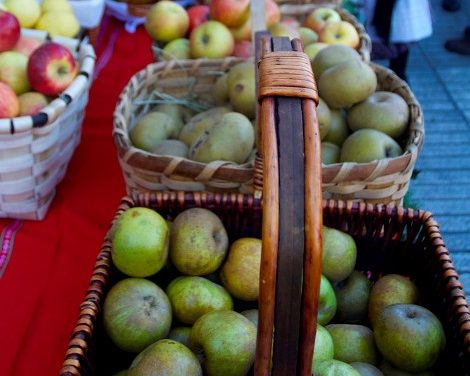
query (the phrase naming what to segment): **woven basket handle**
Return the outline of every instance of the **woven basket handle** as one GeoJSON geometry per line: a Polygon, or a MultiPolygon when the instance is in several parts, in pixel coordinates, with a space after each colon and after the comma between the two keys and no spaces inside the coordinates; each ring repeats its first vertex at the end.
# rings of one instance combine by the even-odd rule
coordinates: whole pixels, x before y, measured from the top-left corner
{"type": "Polygon", "coordinates": [[[277,38],[261,37],[262,55],[258,65],[258,97],[260,104],[258,122],[261,138],[258,146],[263,160],[263,209],[262,246],[257,353],[255,363],[255,375],[311,375],[311,366],[316,328],[317,305],[321,272],[321,257],[322,209],[320,146],[319,131],[315,108],[318,98],[309,59],[302,51],[301,41],[295,40],[291,43],[288,38],[277,38]]]}

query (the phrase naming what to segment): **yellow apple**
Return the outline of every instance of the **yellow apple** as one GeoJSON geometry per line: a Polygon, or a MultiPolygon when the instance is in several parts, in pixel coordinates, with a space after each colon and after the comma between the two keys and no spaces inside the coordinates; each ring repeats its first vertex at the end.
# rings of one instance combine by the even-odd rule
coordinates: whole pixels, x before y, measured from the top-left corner
{"type": "Polygon", "coordinates": [[[309,28],[318,33],[325,27],[327,23],[341,21],[341,17],[337,11],[331,8],[321,7],[312,11],[306,18],[304,22],[304,26],[309,28]]]}
{"type": "Polygon", "coordinates": [[[324,27],[320,33],[319,41],[329,44],[340,44],[356,48],[359,46],[360,40],[358,32],[352,24],[346,21],[338,21],[329,23],[324,27]]]}
{"type": "Polygon", "coordinates": [[[6,0],[4,4],[8,11],[12,13],[17,17],[20,24],[22,28],[32,28],[40,17],[41,13],[40,7],[38,3],[34,0],[6,0]]]}
{"type": "Polygon", "coordinates": [[[55,36],[62,36],[72,38],[76,36],[80,30],[80,25],[77,19],[73,13],[60,11],[51,11],[41,15],[35,27],[37,29],[47,31],[50,35],[55,36]]]}

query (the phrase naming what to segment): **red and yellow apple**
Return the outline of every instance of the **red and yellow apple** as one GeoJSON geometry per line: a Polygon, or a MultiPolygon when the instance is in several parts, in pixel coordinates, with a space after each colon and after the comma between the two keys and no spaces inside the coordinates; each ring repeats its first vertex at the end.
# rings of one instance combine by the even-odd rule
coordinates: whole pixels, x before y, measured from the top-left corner
{"type": "Polygon", "coordinates": [[[266,25],[268,28],[274,24],[278,22],[280,22],[281,16],[280,10],[278,5],[277,4],[274,0],[265,0],[265,7],[266,21],[266,25]]]}
{"type": "Polygon", "coordinates": [[[210,4],[210,15],[212,20],[218,21],[222,23],[228,27],[237,27],[241,25],[248,19],[250,11],[250,0],[212,0],[210,4]]]}
{"type": "Polygon", "coordinates": [[[247,59],[253,56],[253,45],[251,41],[248,41],[245,40],[237,42],[236,41],[233,53],[234,56],[239,57],[245,59],[247,59]]]}
{"type": "Polygon", "coordinates": [[[210,16],[210,9],[208,5],[196,5],[192,6],[187,9],[187,13],[189,18],[189,25],[187,33],[189,36],[190,34],[194,28],[205,22],[209,20],[210,16]]]}
{"type": "Polygon", "coordinates": [[[236,42],[243,41],[251,41],[252,37],[251,17],[249,17],[243,24],[235,28],[230,28],[230,30],[236,42]]]}
{"type": "Polygon", "coordinates": [[[13,48],[13,52],[14,51],[21,53],[26,56],[29,57],[35,49],[39,47],[43,42],[37,39],[29,37],[23,36],[22,35],[16,44],[13,48]]]}
{"type": "Polygon", "coordinates": [[[40,93],[36,92],[28,92],[21,94],[18,98],[20,108],[19,113],[20,116],[31,116],[35,115],[41,111],[48,104],[48,100],[46,96],[40,93]]]}
{"type": "Polygon", "coordinates": [[[12,51],[8,51],[0,53],[0,81],[9,85],[16,95],[19,95],[30,90],[30,84],[29,84],[26,71],[28,60],[26,56],[18,52],[12,51]]]}
{"type": "Polygon", "coordinates": [[[338,21],[329,23],[324,27],[320,33],[319,41],[329,44],[340,44],[356,48],[359,46],[360,40],[358,32],[352,24],[346,21],[338,21]]]}
{"type": "Polygon", "coordinates": [[[70,51],[65,47],[55,42],[47,42],[35,50],[31,55],[28,61],[27,70],[27,74],[30,85],[36,91],[49,96],[54,96],[59,94],[69,86],[75,77],[78,71],[78,65],[70,51]]]}
{"type": "Polygon", "coordinates": [[[192,57],[197,58],[221,58],[232,55],[234,48],[234,39],[229,29],[223,24],[217,21],[207,21],[194,29],[190,36],[190,48],[192,57]]]}
{"type": "Polygon", "coordinates": [[[327,23],[341,21],[341,17],[337,11],[331,8],[321,7],[312,11],[307,17],[304,22],[304,26],[309,28],[313,30],[318,33],[325,27],[327,23]]]}
{"type": "Polygon", "coordinates": [[[0,10],[0,52],[7,51],[13,48],[18,41],[20,37],[20,25],[18,20],[12,13],[0,10]]]}
{"type": "Polygon", "coordinates": [[[166,43],[178,38],[184,37],[189,27],[189,17],[185,9],[180,5],[172,1],[164,0],[156,3],[149,9],[145,21],[145,28],[152,39],[158,42],[162,42],[166,43]]]}
{"type": "Polygon", "coordinates": [[[7,118],[16,117],[19,112],[19,104],[18,99],[16,95],[10,87],[6,84],[0,82],[0,118],[7,118]]]}

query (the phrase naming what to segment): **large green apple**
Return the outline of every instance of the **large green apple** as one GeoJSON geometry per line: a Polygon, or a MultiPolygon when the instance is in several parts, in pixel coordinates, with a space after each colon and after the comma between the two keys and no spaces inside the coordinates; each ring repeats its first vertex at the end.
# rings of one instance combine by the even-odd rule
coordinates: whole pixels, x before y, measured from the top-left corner
{"type": "Polygon", "coordinates": [[[129,133],[130,139],[133,145],[138,148],[147,151],[152,151],[159,143],[168,138],[177,130],[177,124],[174,118],[165,113],[157,111],[153,111],[146,114],[141,118],[137,122],[132,128],[129,133]]]}
{"type": "Polygon", "coordinates": [[[392,92],[381,91],[377,91],[361,102],[353,106],[348,112],[347,121],[349,126],[353,131],[366,128],[379,130],[393,138],[397,138],[403,134],[406,129],[408,124],[409,114],[408,106],[404,99],[399,95],[392,92]]]}
{"type": "Polygon", "coordinates": [[[238,239],[231,245],[227,259],[221,269],[220,273],[220,277],[225,288],[234,296],[239,299],[247,301],[257,300],[259,295],[259,282],[261,258],[261,253],[262,243],[260,239],[247,237],[238,239]]]}
{"type": "Polygon", "coordinates": [[[437,317],[430,311],[424,307],[413,304],[394,304],[384,308],[379,314],[375,322],[374,331],[375,340],[378,348],[386,360],[399,369],[414,373],[424,371],[432,367],[438,358],[445,345],[445,334],[441,323],[437,317]]]}
{"type": "Polygon", "coordinates": [[[219,268],[223,261],[227,253],[228,247],[228,236],[223,224],[217,215],[204,208],[191,208],[180,213],[175,219],[172,224],[170,234],[170,256],[172,261],[175,266],[181,273],[189,275],[205,275],[213,272],[219,268]]]}
{"type": "Polygon", "coordinates": [[[358,52],[354,49],[348,46],[342,45],[326,45],[328,46],[320,50],[315,57],[312,62],[312,69],[315,77],[318,80],[322,73],[328,69],[341,63],[346,61],[353,60],[360,60],[360,56],[358,52]]]}
{"type": "Polygon", "coordinates": [[[132,363],[128,371],[127,376],[153,376],[157,375],[174,376],[203,376],[202,369],[195,354],[183,344],[169,339],[163,339],[154,343],[148,347],[137,356],[132,363]]]}
{"type": "Polygon", "coordinates": [[[355,270],[351,274],[346,280],[334,286],[337,300],[337,317],[339,322],[344,323],[356,323],[365,321],[367,317],[369,297],[371,288],[371,283],[365,275],[359,271],[355,270]]]}
{"type": "Polygon", "coordinates": [[[212,282],[205,278],[196,276],[183,276],[177,278],[170,283],[167,288],[167,294],[170,300],[175,318],[181,322],[187,324],[193,324],[196,320],[207,312],[233,309],[233,301],[229,293],[223,287],[212,282]]]}
{"type": "Polygon", "coordinates": [[[190,39],[190,44],[191,54],[193,58],[221,58],[229,56],[233,53],[235,42],[230,30],[223,24],[217,21],[210,20],[198,26],[191,32],[190,39]]]}
{"type": "Polygon", "coordinates": [[[321,325],[325,325],[332,320],[335,315],[337,307],[337,303],[335,293],[333,288],[331,284],[327,278],[322,274],[320,282],[320,289],[318,305],[317,322],[321,325]]]}
{"type": "Polygon", "coordinates": [[[334,344],[334,358],[348,363],[355,362],[363,362],[376,365],[377,361],[377,353],[375,345],[374,336],[372,330],[365,326],[352,324],[331,324],[325,327],[330,334],[334,344]]]}
{"type": "Polygon", "coordinates": [[[361,376],[384,376],[384,375],[379,369],[372,365],[367,363],[359,362],[353,362],[349,364],[359,372],[361,376]]]}
{"type": "Polygon", "coordinates": [[[171,41],[164,46],[161,53],[163,60],[184,59],[190,59],[191,55],[190,50],[189,40],[185,38],[179,38],[171,41]]]}
{"type": "Polygon", "coordinates": [[[325,101],[320,98],[319,97],[319,102],[317,108],[317,117],[319,126],[320,138],[322,140],[325,138],[328,132],[330,127],[331,117],[331,113],[329,108],[325,101]]]}
{"type": "Polygon", "coordinates": [[[346,116],[344,110],[338,110],[330,109],[330,127],[327,134],[323,140],[324,141],[333,143],[341,147],[344,142],[348,136],[350,131],[346,122],[346,116]]]}
{"type": "Polygon", "coordinates": [[[204,315],[197,320],[192,328],[190,336],[190,347],[200,358],[205,375],[210,376],[245,376],[255,360],[256,340],[257,330],[254,324],[242,315],[233,311],[214,311],[204,315]]]}
{"type": "Polygon", "coordinates": [[[234,110],[243,114],[249,118],[254,120],[256,113],[256,91],[255,68],[254,62],[246,61],[232,67],[228,73],[226,83],[229,100],[234,110]]]}
{"type": "Polygon", "coordinates": [[[316,331],[314,349],[312,363],[312,370],[316,375],[315,369],[316,365],[323,361],[333,359],[334,357],[334,345],[333,340],[330,334],[327,329],[317,323],[317,329],[316,331]]]}
{"type": "Polygon", "coordinates": [[[156,212],[150,209],[142,207],[135,207],[124,212],[117,220],[111,231],[112,253],[112,260],[114,264],[120,271],[129,276],[134,277],[145,277],[150,276],[158,272],[165,264],[168,258],[169,238],[169,230],[165,219],[156,212]]]}
{"type": "Polygon", "coordinates": [[[169,332],[172,319],[172,313],[170,301],[163,291],[154,283],[148,280],[141,278],[127,278],[115,284],[110,290],[106,296],[103,307],[103,321],[106,332],[115,344],[122,350],[130,352],[139,352],[154,342],[165,337],[169,332]]]}
{"type": "Polygon", "coordinates": [[[377,84],[377,80],[375,72],[368,64],[356,59],[351,59],[334,66],[324,71],[318,79],[318,85],[319,95],[325,100],[329,107],[334,109],[347,108],[366,99],[371,94],[375,91],[377,84]]]}
{"type": "Polygon", "coordinates": [[[322,272],[332,283],[344,280],[351,274],[355,267],[357,252],[355,241],[350,235],[342,231],[324,226],[322,235],[323,241],[322,266],[322,272]]]}
{"type": "Polygon", "coordinates": [[[323,141],[321,143],[321,162],[326,165],[331,164],[338,163],[340,159],[340,147],[332,143],[323,141]]]}
{"type": "Polygon", "coordinates": [[[338,360],[332,359],[330,360],[326,360],[318,363],[315,367],[315,376],[361,376],[360,373],[347,363],[338,360]]]}
{"type": "Polygon", "coordinates": [[[341,151],[340,162],[348,162],[367,163],[371,161],[397,157],[403,154],[403,151],[399,144],[392,138],[384,133],[373,129],[360,129],[349,136],[344,142],[341,151]]]}
{"type": "Polygon", "coordinates": [[[419,293],[417,288],[413,282],[404,276],[397,274],[389,274],[380,278],[372,287],[369,298],[368,313],[369,321],[374,329],[376,320],[381,311],[386,307],[393,304],[414,304],[418,302],[419,297],[419,293]]]}

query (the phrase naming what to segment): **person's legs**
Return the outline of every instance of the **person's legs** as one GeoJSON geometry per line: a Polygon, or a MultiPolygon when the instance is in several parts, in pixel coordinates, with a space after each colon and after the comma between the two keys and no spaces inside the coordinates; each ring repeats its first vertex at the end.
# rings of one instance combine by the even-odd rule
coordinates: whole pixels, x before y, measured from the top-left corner
{"type": "Polygon", "coordinates": [[[408,45],[404,44],[396,45],[397,53],[395,57],[391,58],[389,66],[399,77],[405,81],[407,81],[406,71],[408,60],[409,54],[409,50],[408,45]]]}
{"type": "Polygon", "coordinates": [[[447,11],[452,12],[454,12],[460,10],[461,7],[460,0],[443,0],[441,4],[442,8],[447,11]]]}
{"type": "Polygon", "coordinates": [[[445,47],[448,51],[464,55],[470,55],[470,26],[466,26],[464,33],[464,37],[460,39],[448,40],[446,41],[444,45],[445,47]]]}

